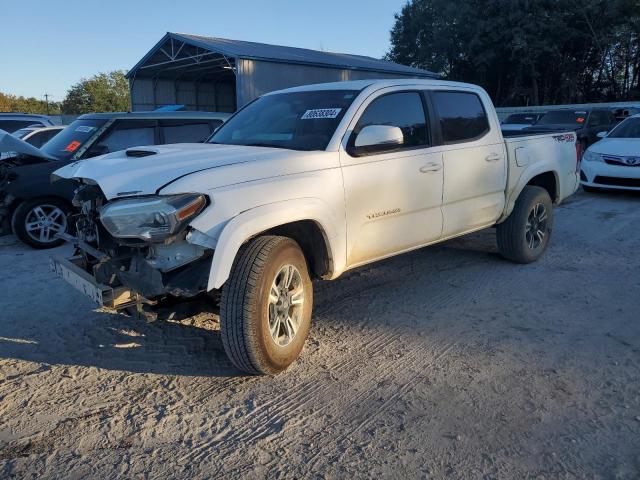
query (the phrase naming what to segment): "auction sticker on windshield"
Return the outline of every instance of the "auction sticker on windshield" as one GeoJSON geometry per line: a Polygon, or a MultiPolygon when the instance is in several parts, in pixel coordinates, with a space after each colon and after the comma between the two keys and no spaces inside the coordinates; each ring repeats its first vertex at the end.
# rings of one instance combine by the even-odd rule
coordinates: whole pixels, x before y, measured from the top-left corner
{"type": "Polygon", "coordinates": [[[303,114],[301,118],[302,120],[313,119],[332,119],[336,118],[339,114],[342,108],[326,108],[324,109],[316,109],[308,110],[303,114]]]}
{"type": "Polygon", "coordinates": [[[72,141],[63,149],[69,152],[74,152],[81,144],[80,142],[76,141],[72,141]]]}
{"type": "Polygon", "coordinates": [[[77,132],[81,132],[88,133],[96,129],[94,128],[96,127],[84,125],[80,125],[74,130],[77,132]]]}

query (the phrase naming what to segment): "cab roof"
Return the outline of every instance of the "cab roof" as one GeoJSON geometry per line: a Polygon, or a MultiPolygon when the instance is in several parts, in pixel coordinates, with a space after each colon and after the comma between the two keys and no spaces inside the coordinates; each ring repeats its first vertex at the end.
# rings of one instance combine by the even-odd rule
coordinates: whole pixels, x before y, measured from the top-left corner
{"type": "Polygon", "coordinates": [[[406,79],[371,79],[350,81],[313,84],[289,88],[273,92],[266,94],[289,92],[313,91],[324,90],[349,90],[360,91],[368,87],[373,86],[380,88],[399,86],[409,86],[413,85],[430,86],[447,86],[459,88],[463,87],[481,90],[481,87],[472,84],[434,79],[404,78],[406,79]]]}
{"type": "Polygon", "coordinates": [[[161,111],[146,111],[142,112],[117,112],[93,113],[81,115],[78,119],[92,119],[96,120],[101,119],[149,119],[153,120],[158,119],[219,119],[224,120],[230,117],[231,113],[219,112],[187,111],[177,111],[173,112],[161,111]]]}

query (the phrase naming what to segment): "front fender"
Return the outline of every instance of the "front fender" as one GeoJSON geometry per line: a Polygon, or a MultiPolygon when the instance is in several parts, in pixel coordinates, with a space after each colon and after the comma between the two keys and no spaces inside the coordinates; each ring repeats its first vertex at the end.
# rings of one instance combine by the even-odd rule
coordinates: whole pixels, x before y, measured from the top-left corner
{"type": "Polygon", "coordinates": [[[334,267],[330,278],[336,278],[344,269],[346,261],[346,250],[344,230],[344,218],[337,218],[322,200],[314,198],[303,198],[292,200],[282,201],[268,204],[245,211],[230,220],[224,227],[218,239],[214,253],[208,283],[208,290],[219,289],[228,279],[235,258],[242,244],[251,238],[274,227],[301,220],[311,220],[316,222],[324,233],[327,244],[327,251],[334,267]]]}

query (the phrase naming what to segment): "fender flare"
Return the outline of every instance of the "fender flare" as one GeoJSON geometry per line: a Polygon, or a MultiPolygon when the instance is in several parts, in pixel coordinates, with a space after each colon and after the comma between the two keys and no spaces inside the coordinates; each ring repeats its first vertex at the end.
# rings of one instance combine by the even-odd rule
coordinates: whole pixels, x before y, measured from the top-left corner
{"type": "Polygon", "coordinates": [[[297,221],[308,220],[315,221],[324,233],[327,251],[333,265],[331,278],[335,278],[344,268],[346,260],[346,251],[345,238],[339,237],[337,225],[344,224],[344,217],[338,219],[323,201],[315,198],[303,198],[301,199],[289,200],[268,204],[245,211],[230,220],[225,226],[220,235],[215,248],[208,282],[207,290],[218,289],[225,283],[229,276],[236,256],[241,246],[249,239],[265,231],[278,226],[297,221]]]}
{"type": "Polygon", "coordinates": [[[553,173],[556,182],[557,198],[551,200],[555,204],[558,198],[562,198],[562,185],[558,176],[558,172],[548,164],[533,164],[523,171],[518,180],[516,187],[508,194],[507,203],[503,214],[498,223],[500,223],[508,217],[512,211],[518,198],[527,184],[536,176],[546,173],[553,173]]]}

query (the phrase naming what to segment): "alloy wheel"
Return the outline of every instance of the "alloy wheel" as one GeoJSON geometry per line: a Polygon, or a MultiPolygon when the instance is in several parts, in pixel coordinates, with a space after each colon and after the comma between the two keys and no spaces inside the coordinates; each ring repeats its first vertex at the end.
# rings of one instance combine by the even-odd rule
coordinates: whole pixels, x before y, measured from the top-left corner
{"type": "Polygon", "coordinates": [[[30,238],[38,242],[45,243],[49,243],[56,240],[56,234],[63,233],[67,230],[67,220],[66,215],[58,206],[47,204],[44,204],[36,206],[29,211],[25,219],[25,229],[30,238]]]}
{"type": "Polygon", "coordinates": [[[275,276],[270,289],[268,303],[269,331],[274,342],[279,346],[284,347],[291,343],[295,337],[301,322],[305,295],[303,282],[301,274],[295,266],[288,264],[281,267],[275,276]]]}

